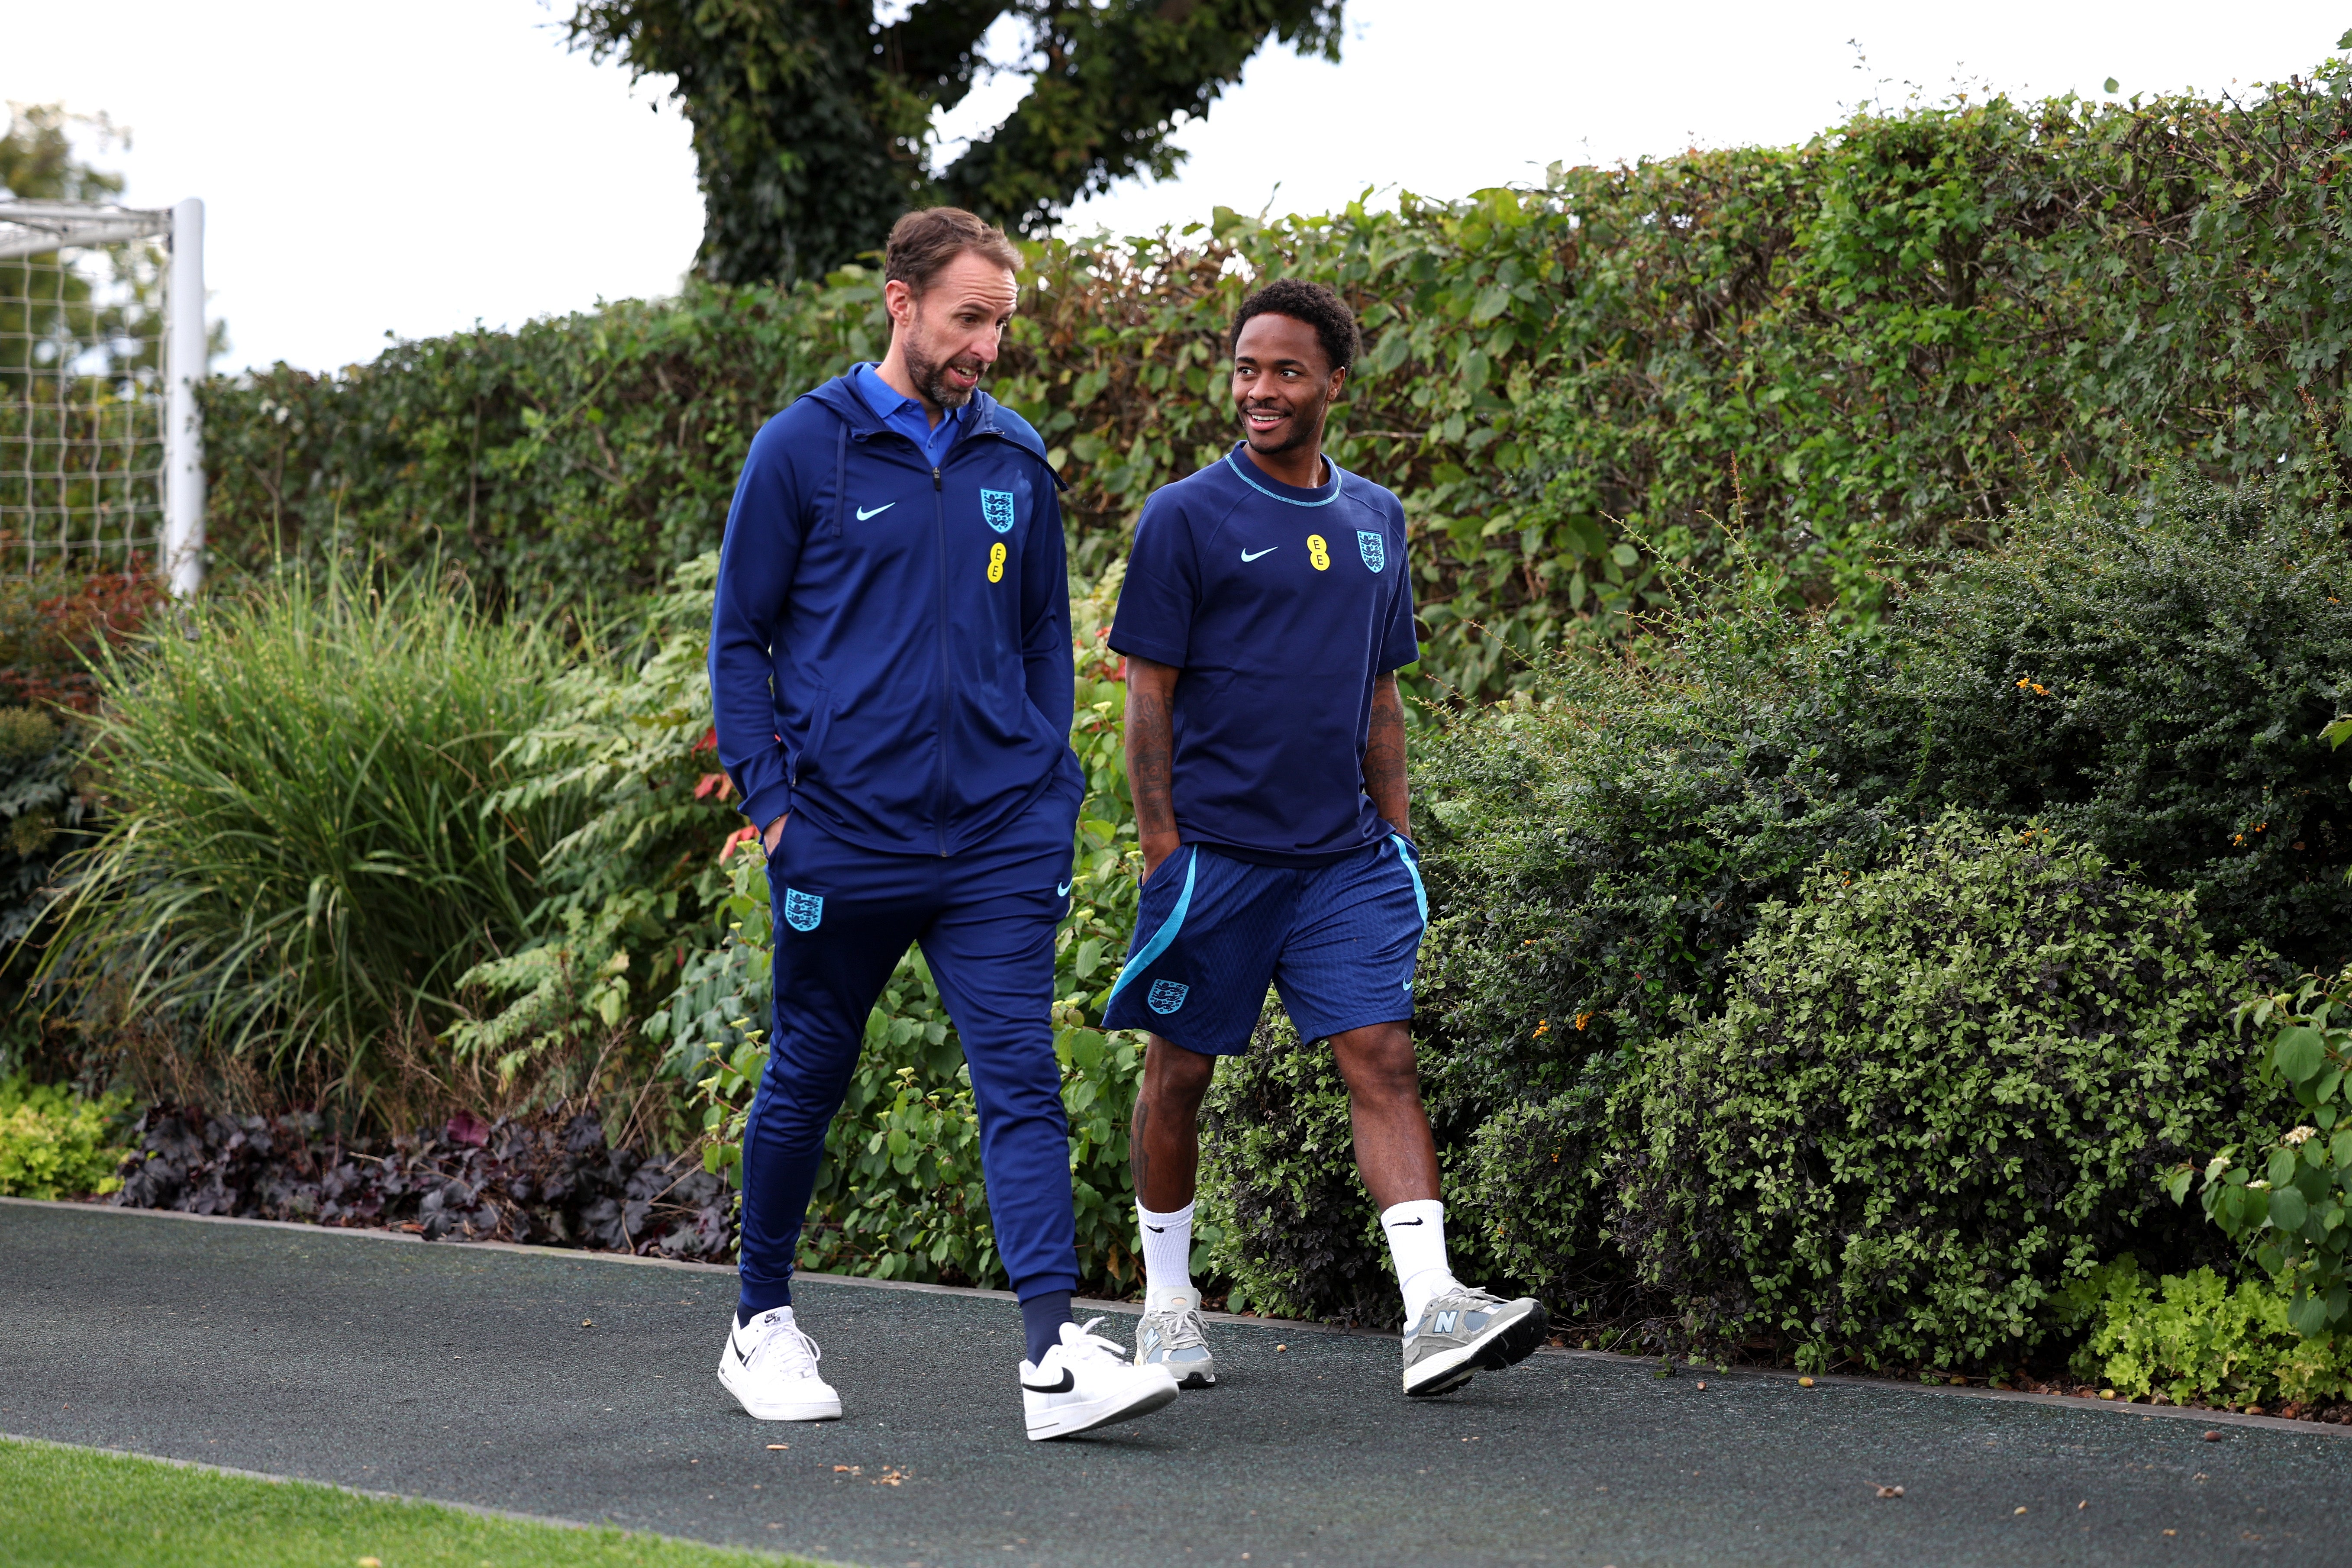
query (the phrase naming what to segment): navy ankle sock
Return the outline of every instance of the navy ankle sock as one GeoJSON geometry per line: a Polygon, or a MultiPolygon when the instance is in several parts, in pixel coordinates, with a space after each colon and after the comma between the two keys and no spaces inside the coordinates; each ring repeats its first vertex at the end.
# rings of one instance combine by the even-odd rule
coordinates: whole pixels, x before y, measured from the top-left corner
{"type": "Polygon", "coordinates": [[[789,1284],[768,1285],[756,1288],[747,1281],[740,1286],[737,1326],[743,1326],[763,1312],[792,1304],[789,1284]]]}
{"type": "Polygon", "coordinates": [[[1034,1364],[1042,1363],[1046,1353],[1060,1342],[1060,1326],[1073,1321],[1071,1307],[1072,1291],[1065,1289],[1044,1292],[1020,1301],[1027,1346],[1027,1358],[1034,1364]]]}

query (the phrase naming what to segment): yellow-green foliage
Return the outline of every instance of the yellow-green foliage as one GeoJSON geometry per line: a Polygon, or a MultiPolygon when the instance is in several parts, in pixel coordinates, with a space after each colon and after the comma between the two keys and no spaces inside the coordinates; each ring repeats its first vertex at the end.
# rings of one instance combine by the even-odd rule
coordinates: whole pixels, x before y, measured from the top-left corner
{"type": "Polygon", "coordinates": [[[2231,1284],[2208,1268],[2150,1280],[2128,1254],[2065,1289],[2061,1311],[2090,1325],[2090,1336],[2073,1362],[2074,1372],[2132,1398],[2160,1392],[2171,1403],[2242,1404],[2352,1398],[2352,1342],[2332,1334],[2306,1340],[2289,1322],[2289,1293],[2273,1281],[2252,1277],[2231,1284]]]}
{"type": "Polygon", "coordinates": [[[48,1199],[112,1192],[121,1185],[115,1173],[128,1150],[111,1140],[128,1106],[127,1096],[110,1095],[97,1100],[79,1099],[57,1087],[30,1084],[21,1078],[0,1079],[0,1195],[48,1199]]]}

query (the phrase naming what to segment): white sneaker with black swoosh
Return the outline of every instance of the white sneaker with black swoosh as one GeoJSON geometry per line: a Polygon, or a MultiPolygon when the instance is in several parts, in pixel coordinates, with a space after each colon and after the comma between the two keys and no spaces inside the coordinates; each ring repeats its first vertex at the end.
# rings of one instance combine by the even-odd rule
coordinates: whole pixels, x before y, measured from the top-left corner
{"type": "Polygon", "coordinates": [[[1060,1327],[1060,1342],[1046,1352],[1041,1364],[1024,1360],[1019,1371],[1028,1438],[1045,1440],[1073,1436],[1150,1413],[1174,1401],[1179,1392],[1175,1376],[1162,1365],[1135,1366],[1125,1361],[1122,1346],[1089,1331],[1103,1320],[1097,1316],[1082,1326],[1071,1321],[1060,1327]]]}
{"type": "Polygon", "coordinates": [[[841,1418],[843,1411],[838,1394],[819,1376],[817,1363],[821,1354],[814,1342],[798,1327],[790,1306],[760,1314],[748,1323],[732,1326],[718,1371],[719,1379],[753,1418],[769,1421],[812,1421],[841,1418]]]}

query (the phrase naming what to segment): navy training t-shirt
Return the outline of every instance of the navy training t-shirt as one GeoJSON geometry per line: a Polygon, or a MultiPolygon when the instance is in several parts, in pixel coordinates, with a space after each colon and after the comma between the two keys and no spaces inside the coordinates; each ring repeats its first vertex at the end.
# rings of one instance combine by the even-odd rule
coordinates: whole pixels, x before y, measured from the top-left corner
{"type": "Polygon", "coordinates": [[[1362,773],[1374,679],[1418,658],[1402,506],[1391,491],[1331,464],[1328,483],[1303,490],[1268,478],[1240,442],[1222,461],[1152,493],[1139,521],[1108,644],[1117,651],[1181,668],[1173,697],[1172,799],[1180,837],[1256,863],[1306,868],[1328,863],[1379,841],[1391,831],[1363,791],[1362,773]]]}

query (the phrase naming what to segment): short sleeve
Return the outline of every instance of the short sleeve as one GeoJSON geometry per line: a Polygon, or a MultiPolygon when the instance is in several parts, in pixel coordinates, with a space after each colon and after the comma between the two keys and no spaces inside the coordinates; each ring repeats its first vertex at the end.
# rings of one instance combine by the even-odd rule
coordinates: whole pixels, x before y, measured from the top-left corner
{"type": "Polygon", "coordinates": [[[1412,583],[1412,560],[1401,507],[1391,519],[1396,544],[1395,555],[1400,569],[1391,595],[1378,667],[1379,672],[1385,673],[1415,662],[1420,658],[1412,583]]]}
{"type": "Polygon", "coordinates": [[[1188,663],[1190,634],[1201,588],[1190,522],[1181,506],[1163,489],[1148,500],[1136,532],[1108,642],[1113,650],[1180,668],[1188,663]]]}

